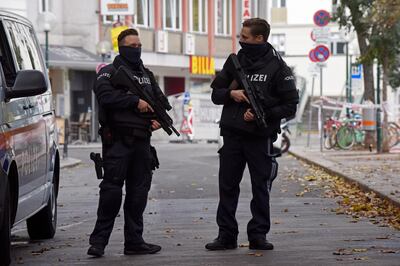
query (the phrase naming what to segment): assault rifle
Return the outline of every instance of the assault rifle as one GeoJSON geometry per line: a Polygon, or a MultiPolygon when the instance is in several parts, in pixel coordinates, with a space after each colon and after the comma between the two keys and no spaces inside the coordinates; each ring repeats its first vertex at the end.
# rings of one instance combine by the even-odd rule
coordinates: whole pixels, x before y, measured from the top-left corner
{"type": "Polygon", "coordinates": [[[111,79],[111,83],[116,86],[127,88],[131,92],[136,95],[141,99],[147,102],[151,107],[154,111],[157,120],[160,124],[162,128],[166,131],[169,136],[173,133],[180,137],[180,134],[173,125],[173,121],[166,111],[172,108],[169,104],[164,98],[159,96],[155,97],[145,90],[140,86],[137,80],[132,74],[132,73],[128,68],[124,66],[120,66],[116,72],[111,79]]]}
{"type": "Polygon", "coordinates": [[[262,92],[252,84],[252,83],[248,78],[243,69],[238,59],[236,54],[232,53],[228,58],[228,59],[233,67],[233,71],[228,71],[233,74],[234,80],[238,83],[239,87],[244,89],[247,96],[249,100],[252,111],[254,113],[257,126],[262,128],[266,128],[267,124],[265,120],[265,114],[263,106],[264,97],[262,92]]]}

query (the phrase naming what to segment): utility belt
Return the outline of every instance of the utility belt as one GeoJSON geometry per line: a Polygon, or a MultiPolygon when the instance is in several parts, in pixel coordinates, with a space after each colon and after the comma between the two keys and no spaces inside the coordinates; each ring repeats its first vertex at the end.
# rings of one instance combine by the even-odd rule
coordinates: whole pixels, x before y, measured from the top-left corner
{"type": "MultiPolygon", "coordinates": [[[[112,129],[106,126],[99,129],[99,135],[101,136],[103,147],[103,157],[104,155],[104,149],[108,146],[112,145],[118,141],[122,141],[128,145],[133,145],[136,138],[140,138],[138,139],[150,138],[151,133],[147,133],[143,130],[131,128],[121,127],[116,127],[112,129]]],[[[98,179],[103,179],[103,159],[100,153],[93,153],[93,151],[90,155],[90,159],[94,161],[95,165],[96,174],[98,179]]],[[[156,149],[150,145],[151,163],[151,167],[153,171],[159,168],[160,163],[159,162],[156,149]]]]}
{"type": "Polygon", "coordinates": [[[135,128],[125,127],[113,127],[105,126],[100,128],[98,132],[101,137],[103,145],[112,145],[114,142],[122,140],[123,141],[125,140],[129,142],[133,142],[135,138],[144,139],[151,137],[151,133],[150,131],[146,132],[146,130],[139,129],[135,128]]]}

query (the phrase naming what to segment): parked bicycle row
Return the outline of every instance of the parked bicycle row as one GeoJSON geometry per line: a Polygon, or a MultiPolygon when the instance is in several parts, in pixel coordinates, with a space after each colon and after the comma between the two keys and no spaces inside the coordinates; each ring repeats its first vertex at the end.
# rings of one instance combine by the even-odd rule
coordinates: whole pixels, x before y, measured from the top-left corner
{"type": "MultiPolygon", "coordinates": [[[[361,115],[357,114],[350,115],[352,116],[341,119],[337,119],[330,117],[325,120],[324,127],[324,141],[323,141],[325,149],[342,149],[347,150],[352,148],[356,146],[363,146],[365,138],[365,130],[363,126],[363,121],[361,115]]],[[[388,126],[384,126],[384,132],[387,137],[389,142],[389,146],[392,147],[400,143],[400,125],[395,122],[389,122],[388,126]]]]}

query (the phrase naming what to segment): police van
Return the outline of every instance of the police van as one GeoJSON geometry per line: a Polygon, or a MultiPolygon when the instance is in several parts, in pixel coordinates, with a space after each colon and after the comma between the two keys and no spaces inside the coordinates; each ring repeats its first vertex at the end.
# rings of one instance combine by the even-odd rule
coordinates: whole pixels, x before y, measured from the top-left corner
{"type": "Polygon", "coordinates": [[[57,197],[59,184],[60,160],[57,141],[57,132],[50,83],[40,47],[31,23],[23,17],[4,11],[0,9],[0,265],[7,265],[10,261],[10,237],[11,229],[17,224],[26,221],[28,233],[31,239],[43,239],[52,238],[56,232],[57,209],[57,197]]]}

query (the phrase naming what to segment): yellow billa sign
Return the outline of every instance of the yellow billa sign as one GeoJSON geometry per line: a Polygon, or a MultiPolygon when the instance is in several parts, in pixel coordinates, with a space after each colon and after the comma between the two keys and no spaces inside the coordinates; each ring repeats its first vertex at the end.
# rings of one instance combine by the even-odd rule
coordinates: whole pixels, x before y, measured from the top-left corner
{"type": "Polygon", "coordinates": [[[208,75],[215,75],[215,60],[212,56],[211,58],[203,56],[191,56],[190,59],[190,72],[191,74],[208,75]]]}
{"type": "Polygon", "coordinates": [[[117,52],[119,51],[118,46],[118,37],[120,33],[129,28],[126,26],[120,26],[111,29],[111,36],[113,48],[114,51],[117,52]]]}

